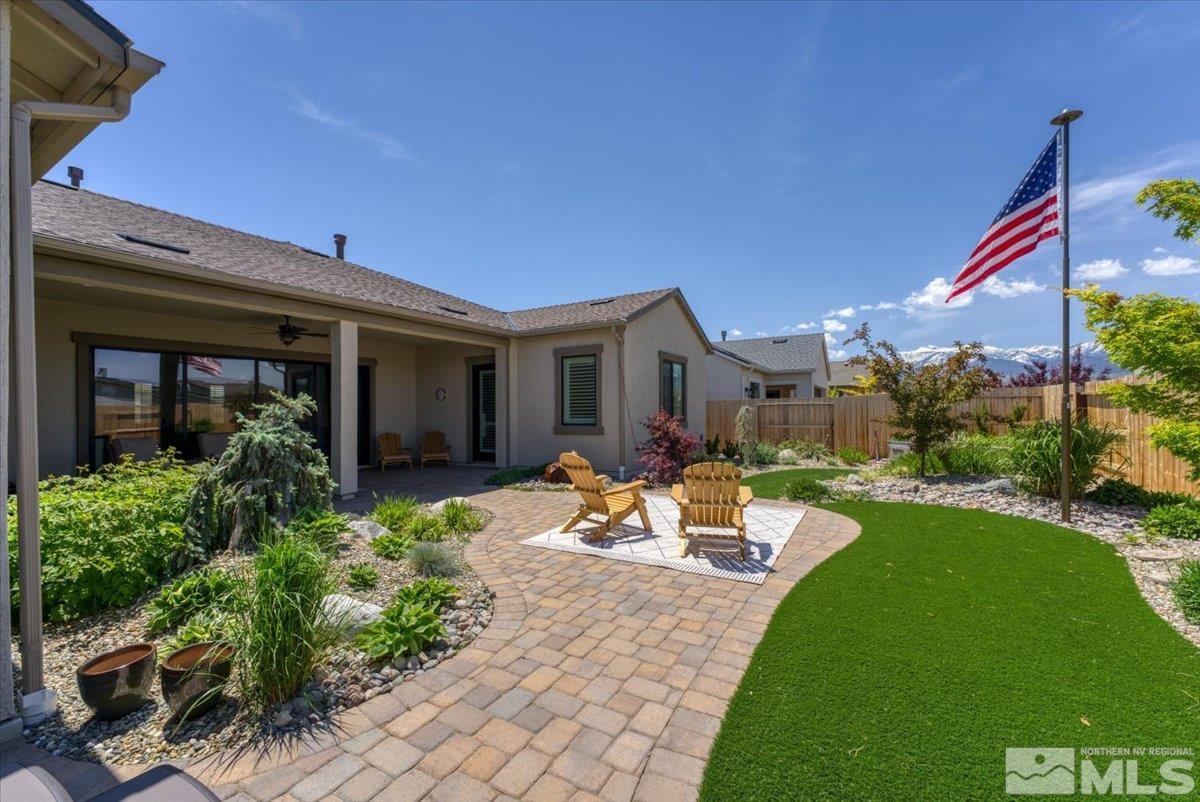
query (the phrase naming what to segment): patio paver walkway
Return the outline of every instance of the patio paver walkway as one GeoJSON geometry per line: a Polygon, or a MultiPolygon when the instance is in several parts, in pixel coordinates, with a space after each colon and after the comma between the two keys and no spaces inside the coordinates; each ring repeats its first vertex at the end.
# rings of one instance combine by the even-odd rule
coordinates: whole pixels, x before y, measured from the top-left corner
{"type": "MultiPolygon", "coordinates": [[[[436,668],[338,717],[336,729],[262,752],[214,756],[187,767],[225,798],[248,800],[464,800],[693,800],[725,708],[778,602],[806,572],[858,536],[858,525],[848,518],[818,509],[809,510],[763,586],[518,545],[519,541],[567,518],[577,502],[569,493],[481,492],[472,473],[449,472],[440,480],[429,469],[421,479],[422,496],[464,494],[496,515],[467,548],[468,561],[496,594],[493,621],[467,649],[436,668]]],[[[68,778],[73,789],[97,792],[136,771],[134,767],[98,767],[48,757],[42,765],[68,778]]]]}

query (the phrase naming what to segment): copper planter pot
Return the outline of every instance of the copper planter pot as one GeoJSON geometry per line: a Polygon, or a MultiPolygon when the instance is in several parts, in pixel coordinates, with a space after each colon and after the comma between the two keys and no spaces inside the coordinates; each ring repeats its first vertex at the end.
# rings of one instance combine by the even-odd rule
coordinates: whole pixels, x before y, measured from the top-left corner
{"type": "Polygon", "coordinates": [[[230,676],[234,649],[232,645],[210,641],[191,645],[172,652],[163,662],[161,668],[161,685],[164,698],[175,715],[181,720],[197,717],[214,708],[222,699],[222,691],[230,676]]]}
{"type": "Polygon", "coordinates": [[[150,692],[155,672],[156,650],[153,643],[137,643],[97,656],[84,664],[76,672],[77,684],[81,698],[93,711],[96,719],[109,720],[120,718],[145,706],[150,700],[150,692]]]}

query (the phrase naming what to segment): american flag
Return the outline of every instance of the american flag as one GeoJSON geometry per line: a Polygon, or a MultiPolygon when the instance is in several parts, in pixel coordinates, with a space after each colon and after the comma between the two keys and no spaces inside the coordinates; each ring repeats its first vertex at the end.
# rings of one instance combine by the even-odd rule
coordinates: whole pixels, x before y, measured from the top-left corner
{"type": "Polygon", "coordinates": [[[188,355],[184,358],[186,364],[202,372],[207,373],[215,377],[220,378],[222,374],[222,366],[219,359],[211,357],[192,355],[188,355]]]}
{"type": "Polygon", "coordinates": [[[973,288],[1017,259],[1032,252],[1040,242],[1060,234],[1059,219],[1060,150],[1057,134],[1043,150],[991,224],[957,276],[946,302],[973,288]]]}

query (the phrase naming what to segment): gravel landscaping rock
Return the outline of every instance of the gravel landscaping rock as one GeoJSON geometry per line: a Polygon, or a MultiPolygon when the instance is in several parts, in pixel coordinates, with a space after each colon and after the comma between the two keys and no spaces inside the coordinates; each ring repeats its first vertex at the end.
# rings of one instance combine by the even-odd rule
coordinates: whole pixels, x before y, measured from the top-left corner
{"type": "MultiPolygon", "coordinates": [[[[1140,592],[1153,609],[1193,643],[1200,647],[1200,626],[1185,620],[1168,585],[1177,574],[1179,562],[1184,559],[1200,559],[1200,541],[1164,538],[1153,541],[1146,540],[1140,523],[1146,511],[1139,507],[1108,506],[1082,500],[1072,505],[1072,528],[1111,544],[1125,557],[1140,592]]],[[[981,509],[1060,525],[1060,501],[1020,491],[1006,478],[981,481],[981,477],[939,477],[922,479],[890,477],[858,482],[850,481],[862,477],[847,477],[827,482],[832,487],[846,487],[867,493],[872,500],[933,504],[971,509],[981,509]]]]}
{"type": "MultiPolygon", "coordinates": [[[[148,640],[145,604],[157,590],[126,608],[111,610],[67,624],[47,624],[44,635],[44,668],[46,685],[58,692],[59,712],[45,722],[22,731],[27,741],[57,756],[107,764],[126,764],[197,758],[231,747],[242,748],[282,736],[329,728],[331,717],[412,679],[464,649],[492,620],[493,595],[463,560],[463,573],[452,578],[462,595],[440,613],[447,636],[422,654],[392,666],[374,664],[349,644],[333,655],[296,698],[260,716],[244,711],[232,683],[226,690],[227,698],[218,708],[182,725],[172,720],[156,677],[152,690],[152,704],[113,722],[97,722],[79,697],[75,682],[75,669],[93,656],[132,643],[148,640]]],[[[389,561],[373,553],[364,520],[354,519],[334,560],[343,575],[350,565],[367,562],[380,571],[377,587],[360,591],[344,587],[334,603],[367,615],[388,605],[399,588],[417,578],[405,561],[389,561]]],[[[219,555],[209,565],[238,568],[252,559],[247,555],[219,555]]],[[[445,544],[461,552],[470,536],[448,539],[445,544]]],[[[476,508],[485,525],[494,517],[488,510],[476,508]]],[[[14,657],[19,663],[19,653],[14,642],[14,657]]],[[[19,688],[19,664],[14,667],[19,688]]]]}

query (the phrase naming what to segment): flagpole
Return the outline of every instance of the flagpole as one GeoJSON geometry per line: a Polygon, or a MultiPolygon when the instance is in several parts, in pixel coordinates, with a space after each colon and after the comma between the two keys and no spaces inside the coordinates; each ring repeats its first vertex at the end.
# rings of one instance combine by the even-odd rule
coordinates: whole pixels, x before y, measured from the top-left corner
{"type": "Polygon", "coordinates": [[[1061,178],[1060,198],[1062,262],[1062,352],[1061,447],[1061,521],[1067,523],[1071,522],[1070,491],[1071,461],[1070,457],[1071,439],[1071,398],[1069,304],[1068,292],[1070,288],[1069,267],[1069,124],[1083,115],[1082,110],[1065,110],[1051,120],[1052,124],[1060,127],[1062,173],[1061,178]]]}

